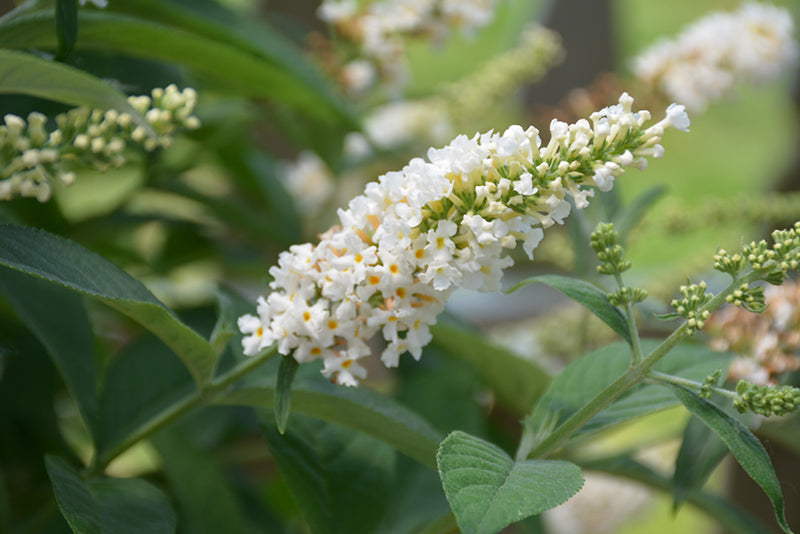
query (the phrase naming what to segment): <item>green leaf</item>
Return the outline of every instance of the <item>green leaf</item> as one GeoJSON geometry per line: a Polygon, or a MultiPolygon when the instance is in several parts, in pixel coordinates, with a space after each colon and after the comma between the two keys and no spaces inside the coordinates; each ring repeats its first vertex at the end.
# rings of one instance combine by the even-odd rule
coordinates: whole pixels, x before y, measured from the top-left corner
{"type": "MultiPolygon", "coordinates": [[[[630,366],[629,348],[625,343],[619,342],[588,353],[569,365],[555,378],[547,391],[538,402],[532,413],[532,426],[541,428],[554,420],[559,424],[570,417],[623,374],[630,366]]],[[[654,384],[640,384],[633,387],[590,420],[576,435],[598,430],[648,413],[676,405],[676,399],[663,388],[654,384]]],[[[701,380],[718,368],[726,368],[730,355],[712,351],[704,346],[685,343],[674,348],[655,366],[654,370],[694,380],[701,380]]],[[[642,347],[646,354],[657,346],[659,342],[652,340],[642,340],[642,347]]]]}
{"type": "Polygon", "coordinates": [[[176,518],[167,498],[159,489],[142,480],[101,478],[85,481],[80,476],[76,470],[60,457],[48,455],[45,463],[52,483],[58,507],[75,534],[130,534],[146,532],[156,534],[174,533],[176,526],[176,518]]]}
{"type": "Polygon", "coordinates": [[[699,419],[695,417],[691,417],[686,426],[682,443],[675,464],[672,492],[675,510],[686,500],[688,496],[697,491],[704,485],[713,471],[728,454],[728,448],[714,433],[714,432],[699,419]]]}
{"type": "Polygon", "coordinates": [[[100,430],[97,442],[97,455],[101,459],[113,448],[154,417],[174,404],[196,391],[191,376],[186,369],[164,344],[154,337],[147,336],[133,342],[118,353],[108,367],[100,396],[100,430]]]}
{"type": "Polygon", "coordinates": [[[233,308],[233,304],[231,296],[225,292],[218,289],[217,294],[217,304],[218,314],[216,323],[209,337],[209,341],[217,355],[221,355],[225,349],[229,340],[238,334],[238,329],[236,325],[236,319],[233,308]]]}
{"type": "Polygon", "coordinates": [[[695,393],[681,386],[669,385],[675,395],[691,413],[700,419],[714,431],[729,449],[742,467],[765,492],[773,505],[777,520],[783,530],[788,533],[792,532],[786,521],[784,509],[784,499],[778,479],[767,453],[760,441],[743,425],[709,401],[699,398],[695,393]]]}
{"type": "Polygon", "coordinates": [[[194,443],[174,429],[168,429],[157,434],[153,441],[163,461],[162,466],[171,491],[175,496],[182,516],[185,520],[186,532],[201,534],[248,534],[254,530],[244,516],[243,509],[222,470],[213,457],[203,451],[194,443]]]}
{"type": "Polygon", "coordinates": [[[10,304],[20,319],[36,336],[46,348],[74,399],[85,422],[96,440],[98,435],[99,407],[96,392],[96,376],[94,360],[93,335],[87,314],[80,296],[63,288],[5,267],[0,267],[0,293],[10,304]]]}
{"type": "Polygon", "coordinates": [[[190,371],[197,383],[205,383],[212,377],[217,358],[217,354],[208,342],[182,322],[138,281],[111,263],[76,243],[34,228],[0,224],[0,264],[52,282],[96,299],[127,315],[162,339],[181,359],[190,371]]]}
{"type": "MultiPolygon", "coordinates": [[[[687,501],[706,513],[710,517],[724,527],[726,532],[734,534],[769,534],[773,531],[767,528],[739,506],[725,499],[703,492],[696,492],[688,497],[687,501]]],[[[599,471],[638,482],[661,491],[667,492],[671,491],[671,480],[656,472],[647,466],[626,455],[610,457],[578,462],[583,469],[599,471]]]]}
{"type": "MultiPolygon", "coordinates": [[[[430,467],[435,466],[435,450],[442,437],[426,421],[389,397],[361,388],[351,388],[334,385],[321,377],[305,378],[295,380],[292,390],[292,411],[342,425],[369,435],[390,445],[402,453],[430,467]]],[[[218,404],[250,406],[272,408],[274,403],[274,374],[253,378],[213,402],[218,404]]]]}
{"type": "Polygon", "coordinates": [[[299,366],[299,364],[292,356],[285,356],[281,358],[276,383],[274,403],[274,410],[275,422],[278,430],[281,434],[285,433],[287,426],[290,413],[291,403],[291,393],[292,383],[299,366]]]}
{"type": "MultiPolygon", "coordinates": [[[[151,128],[142,117],[127,101],[127,96],[101,80],[82,71],[66,65],[50,61],[25,53],[8,50],[0,50],[0,94],[25,94],[77,106],[84,106],[101,109],[113,109],[129,114],[136,122],[150,130],[151,128]]],[[[0,30],[0,40],[2,40],[2,30],[0,30]]]]}
{"type": "Polygon", "coordinates": [[[68,57],[74,46],[77,39],[78,27],[78,4],[77,0],[56,0],[55,7],[55,25],[58,42],[58,48],[56,56],[57,60],[62,61],[68,57]]]}
{"type": "MultiPolygon", "coordinates": [[[[206,82],[243,96],[266,98],[285,104],[306,115],[327,122],[345,122],[357,128],[357,122],[346,104],[319,81],[302,74],[298,65],[310,71],[311,67],[298,51],[285,44],[256,49],[243,47],[233,41],[233,37],[221,39],[218,31],[199,31],[196,24],[184,23],[182,27],[114,13],[82,10],[79,15],[81,38],[76,45],[76,49],[109,51],[161,61],[178,63],[204,77],[206,82]]],[[[51,9],[21,15],[0,23],[0,46],[11,48],[56,48],[55,35],[45,30],[53,24],[51,9]]]]}
{"type": "Polygon", "coordinates": [[[509,524],[540,513],[565,502],[580,490],[584,482],[580,467],[568,462],[557,460],[527,460],[516,462],[500,448],[490,443],[460,431],[452,432],[441,444],[437,454],[438,467],[444,490],[462,533],[468,534],[490,534],[498,532],[509,524]]]}
{"type": "Polygon", "coordinates": [[[610,304],[607,297],[607,292],[588,282],[578,279],[557,275],[541,275],[528,278],[518,283],[508,290],[508,294],[528,284],[538,282],[548,285],[562,292],[585,307],[608,325],[630,344],[632,339],[625,317],[617,307],[610,304]]]}
{"type": "Polygon", "coordinates": [[[432,346],[453,357],[463,360],[477,370],[486,383],[498,396],[500,400],[518,414],[523,414],[529,411],[535,402],[542,394],[551,380],[550,375],[534,362],[523,359],[507,350],[495,345],[482,336],[444,320],[440,320],[431,330],[433,337],[432,346]]]}
{"type": "Polygon", "coordinates": [[[286,433],[279,432],[274,423],[275,415],[266,410],[259,417],[264,436],[292,495],[315,534],[373,534],[389,502],[395,467],[395,451],[389,446],[363,434],[334,424],[303,417],[296,417],[286,433]]]}

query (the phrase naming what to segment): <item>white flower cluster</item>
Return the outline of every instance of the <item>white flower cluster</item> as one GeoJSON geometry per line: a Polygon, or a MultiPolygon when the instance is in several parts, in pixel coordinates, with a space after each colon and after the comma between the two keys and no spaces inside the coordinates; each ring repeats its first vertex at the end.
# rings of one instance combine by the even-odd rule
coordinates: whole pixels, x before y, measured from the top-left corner
{"type": "Polygon", "coordinates": [[[239,318],[245,355],[253,355],[276,342],[278,351],[301,362],[323,359],[323,374],[340,384],[355,385],[367,372],[357,361],[371,353],[366,342],[380,331],[387,345],[380,358],[387,367],[397,366],[400,355],[409,351],[416,360],[431,337],[430,328],[456,286],[485,292],[499,290],[503,270],[514,262],[504,251],[521,243],[530,258],[543,235],[543,229],[562,221],[570,212],[569,196],[577,208],[586,207],[595,187],[607,192],[626,166],[645,167],[647,156],[660,157],[664,151],[659,142],[666,127],[687,128],[690,122],[682,106],[670,105],[665,119],[645,129],[649,111],[631,112],[633,99],[624,93],[619,102],[571,125],[557,121],[551,122],[549,143],[542,145],[537,129],[512,126],[502,134],[490,132],[469,138],[461,134],[442,149],[429,149],[427,161],[416,157],[399,172],[389,172],[366,186],[364,194],[351,200],[347,209],[338,211],[341,224],[324,233],[316,246],[308,243],[291,247],[269,271],[273,279],[268,297],[259,299],[257,314],[239,318]]]}
{"type": "Polygon", "coordinates": [[[798,46],[793,37],[793,20],[788,10],[767,4],[746,3],[735,13],[714,13],[697,21],[674,39],[661,41],[638,56],[634,61],[633,69],[636,77],[649,85],[662,91],[668,98],[683,103],[690,110],[702,110],[711,102],[730,94],[738,81],[754,83],[770,81],[785,72],[798,60],[798,46]]]}
{"type": "Polygon", "coordinates": [[[4,116],[4,125],[0,125],[0,200],[8,200],[16,196],[33,197],[42,202],[50,198],[54,184],[58,182],[68,185],[75,179],[75,173],[66,169],[67,164],[81,164],[103,170],[110,166],[121,167],[126,161],[123,152],[130,140],[149,151],[172,145],[174,132],[179,128],[196,129],[201,123],[192,113],[197,99],[197,93],[189,87],[181,91],[173,84],[165,89],[157,88],[152,91],[152,96],[132,96],[127,100],[148,122],[155,136],[142,126],[136,124],[130,115],[113,110],[93,110],[83,107],[73,109],[54,118],[58,128],[48,133],[47,117],[37,111],[28,115],[27,120],[12,114],[4,116]]]}
{"type": "Polygon", "coordinates": [[[88,3],[92,4],[96,7],[101,9],[107,7],[108,4],[108,0],[80,0],[79,5],[84,6],[88,3]]]}
{"type": "Polygon", "coordinates": [[[343,82],[354,84],[348,87],[355,93],[362,92],[374,79],[381,78],[394,85],[403,85],[407,71],[404,57],[405,39],[410,36],[429,35],[440,41],[454,30],[469,34],[486,25],[494,18],[494,8],[498,0],[392,0],[361,2],[354,0],[324,0],[317,11],[320,19],[333,26],[339,35],[357,45],[363,57],[345,65],[343,71],[343,82]]]}

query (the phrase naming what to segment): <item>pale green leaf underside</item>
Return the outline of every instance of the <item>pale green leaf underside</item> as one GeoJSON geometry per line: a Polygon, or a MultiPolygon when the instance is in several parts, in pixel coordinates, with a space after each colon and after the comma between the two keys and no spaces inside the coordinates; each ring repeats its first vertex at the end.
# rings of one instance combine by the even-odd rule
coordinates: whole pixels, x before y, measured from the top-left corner
{"type": "Polygon", "coordinates": [[[462,532],[466,534],[491,534],[499,531],[510,524],[540,513],[566,501],[580,490],[584,482],[580,468],[569,462],[557,460],[527,460],[516,462],[500,448],[488,442],[460,431],[452,432],[441,444],[437,456],[438,467],[444,490],[462,532]]]}

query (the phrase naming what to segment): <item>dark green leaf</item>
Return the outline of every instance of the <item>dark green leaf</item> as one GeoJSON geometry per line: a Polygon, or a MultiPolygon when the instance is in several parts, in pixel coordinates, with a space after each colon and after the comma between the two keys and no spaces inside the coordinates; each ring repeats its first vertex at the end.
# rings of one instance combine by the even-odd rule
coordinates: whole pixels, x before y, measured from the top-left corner
{"type": "Polygon", "coordinates": [[[75,243],[60,237],[32,228],[0,224],[0,264],[52,282],[97,299],[130,317],[162,339],[182,360],[198,383],[203,383],[211,378],[218,355],[208,342],[182,322],[138,281],[108,261],[75,243]]]}
{"type": "Polygon", "coordinates": [[[165,534],[174,533],[176,526],[176,518],[167,498],[160,490],[145,481],[136,479],[118,479],[102,478],[84,481],[75,469],[58,456],[46,456],[46,464],[59,508],[75,534],[133,534],[145,532],[156,534],[165,534]]]}
{"type": "Polygon", "coordinates": [[[75,399],[82,416],[93,436],[97,439],[99,410],[97,399],[92,330],[80,296],[63,288],[5,267],[0,267],[0,293],[9,303],[22,321],[37,337],[46,348],[59,371],[68,389],[75,399]]]}
{"type": "Polygon", "coordinates": [[[580,490],[584,482],[580,468],[569,462],[557,460],[527,460],[516,462],[500,448],[490,443],[460,431],[452,432],[441,444],[437,454],[438,467],[444,490],[462,533],[468,534],[493,534],[510,524],[540,513],[566,501],[580,490]]]}
{"type": "MultiPolygon", "coordinates": [[[[293,412],[340,424],[349,428],[362,432],[387,443],[397,450],[422,463],[431,467],[435,466],[435,450],[442,437],[426,421],[389,397],[361,388],[351,388],[333,385],[323,378],[297,378],[292,389],[292,408],[293,412]]],[[[229,404],[273,408],[275,375],[266,375],[249,381],[216,400],[216,404],[229,404]]]]}
{"type": "Polygon", "coordinates": [[[72,105],[103,109],[114,109],[128,114],[138,123],[150,129],[139,113],[128,103],[126,95],[115,89],[103,81],[77,69],[58,63],[45,60],[30,54],[8,50],[0,50],[0,94],[24,94],[48,99],[72,105]]]}
{"type": "Polygon", "coordinates": [[[773,505],[778,522],[783,530],[788,533],[792,532],[786,521],[784,510],[784,499],[778,479],[767,453],[760,441],[743,425],[709,401],[700,398],[693,392],[680,386],[670,385],[675,395],[692,414],[696,416],[712,429],[726,445],[742,467],[765,492],[773,505]]]}
{"type": "Polygon", "coordinates": [[[149,336],[134,342],[118,353],[108,368],[100,397],[100,433],[98,439],[98,456],[102,458],[106,453],[155,416],[172,405],[195,391],[191,376],[187,370],[165,345],[155,338],[149,336]]]}
{"type": "Polygon", "coordinates": [[[607,297],[607,292],[588,282],[570,277],[555,275],[539,275],[523,280],[509,289],[508,293],[515,291],[528,284],[538,282],[546,284],[562,292],[585,307],[607,324],[630,344],[632,339],[625,317],[617,307],[610,304],[607,297]]]}
{"type": "Polygon", "coordinates": [[[186,532],[201,534],[248,534],[253,531],[243,513],[242,508],[221,469],[214,459],[177,431],[173,429],[168,429],[157,434],[153,441],[163,461],[162,465],[171,491],[175,496],[182,516],[185,520],[186,532]]]}
{"type": "MultiPolygon", "coordinates": [[[[553,381],[534,409],[532,417],[534,426],[540,427],[555,418],[557,424],[565,421],[623,374],[630,366],[629,346],[619,342],[588,353],[566,367],[553,381]]],[[[639,384],[628,391],[599,413],[584,426],[578,434],[596,430],[643,415],[650,412],[676,405],[675,399],[662,387],[652,384],[639,384]]],[[[671,350],[653,369],[657,371],[695,380],[701,380],[718,368],[726,368],[729,355],[712,351],[704,346],[685,343],[671,350]]],[[[656,347],[658,342],[644,339],[642,346],[645,353],[656,347]]]]}
{"type": "MultiPolygon", "coordinates": [[[[211,34],[217,32],[197,32],[197,27],[191,24],[181,27],[113,13],[82,11],[79,16],[82,35],[75,48],[83,50],[106,50],[155,60],[178,63],[207,78],[207,82],[244,96],[266,98],[288,105],[308,116],[329,122],[345,121],[356,127],[356,122],[345,103],[324,87],[316,86],[306,76],[301,76],[296,65],[301,64],[310,69],[307,62],[296,49],[286,57],[288,45],[256,51],[238,46],[211,34]]],[[[0,24],[0,46],[12,48],[56,48],[55,35],[45,30],[48,26],[52,28],[52,10],[24,14],[0,24]]]]}
{"type": "Polygon", "coordinates": [[[507,350],[493,344],[480,335],[457,326],[451,322],[441,321],[430,329],[434,336],[432,346],[453,357],[461,359],[476,369],[486,383],[498,396],[502,402],[519,414],[528,412],[550,382],[550,375],[534,362],[519,357],[507,350]]]}
{"type": "Polygon", "coordinates": [[[395,453],[391,447],[361,433],[322,421],[297,416],[286,433],[278,432],[274,424],[275,415],[266,410],[260,417],[262,431],[294,498],[315,534],[372,534],[389,503],[391,485],[394,477],[395,453]]]}
{"type": "Polygon", "coordinates": [[[676,510],[692,493],[701,489],[713,471],[728,454],[728,450],[725,444],[716,436],[712,430],[696,417],[691,417],[686,427],[682,443],[675,464],[672,493],[676,510]]]}
{"type": "MultiPolygon", "coordinates": [[[[718,522],[729,532],[733,534],[769,534],[773,531],[768,529],[740,507],[725,499],[703,492],[696,492],[688,497],[687,501],[702,510],[712,519],[718,522]]],[[[671,490],[671,480],[654,471],[649,467],[628,456],[617,456],[609,458],[604,458],[588,461],[578,462],[583,469],[599,471],[639,482],[647,486],[666,492],[671,490]]]]}
{"type": "Polygon", "coordinates": [[[395,470],[395,484],[390,493],[392,500],[380,524],[374,531],[383,534],[437,534],[449,531],[443,528],[435,529],[437,521],[444,516],[449,516],[450,531],[455,528],[455,521],[443,492],[440,480],[436,472],[404,456],[396,456],[397,464],[395,470]]]}
{"type": "Polygon", "coordinates": [[[58,47],[56,59],[62,61],[68,57],[74,46],[77,39],[78,27],[78,0],[56,0],[55,7],[55,25],[58,42],[58,47]]]}
{"type": "Polygon", "coordinates": [[[281,434],[285,433],[290,413],[291,405],[291,391],[293,380],[299,366],[299,364],[292,356],[283,356],[281,360],[276,381],[274,404],[274,410],[275,422],[278,430],[281,434]]]}

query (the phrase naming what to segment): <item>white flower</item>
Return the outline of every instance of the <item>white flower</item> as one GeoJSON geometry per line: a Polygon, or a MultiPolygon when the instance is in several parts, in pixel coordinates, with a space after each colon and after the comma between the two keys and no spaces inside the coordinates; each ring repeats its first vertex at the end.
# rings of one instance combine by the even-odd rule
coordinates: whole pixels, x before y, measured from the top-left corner
{"type": "Polygon", "coordinates": [[[79,2],[81,6],[86,6],[87,2],[91,3],[97,7],[99,8],[103,8],[107,7],[108,3],[108,0],[80,0],[80,2],[79,2]]]}
{"type": "Polygon", "coordinates": [[[400,171],[387,173],[366,186],[363,194],[351,200],[347,209],[338,211],[341,224],[322,234],[318,244],[295,245],[278,257],[278,265],[270,268],[272,293],[259,301],[258,317],[247,315],[240,319],[245,354],[254,354],[268,342],[276,341],[279,353],[293,356],[300,362],[323,359],[323,373],[340,384],[354,385],[367,373],[354,361],[370,352],[366,342],[378,332],[387,344],[380,358],[387,367],[395,367],[404,351],[419,359],[431,336],[429,329],[457,286],[486,292],[500,290],[503,271],[514,262],[505,252],[521,242],[529,258],[543,236],[543,229],[563,220],[570,213],[570,195],[578,209],[586,207],[593,186],[607,191],[626,166],[635,164],[648,154],[659,155],[661,135],[666,127],[686,127],[688,120],[680,107],[669,107],[668,118],[644,130],[649,112],[631,112],[632,98],[623,94],[619,103],[573,125],[553,122],[551,141],[543,148],[536,129],[512,126],[501,135],[493,132],[457,137],[443,148],[430,148],[428,161],[414,159],[400,171]],[[594,169],[593,174],[584,174],[578,169],[594,169]]]}
{"type": "Polygon", "coordinates": [[[793,20],[788,10],[765,4],[752,2],[742,5],[736,13],[713,13],[695,22],[673,40],[662,40],[635,58],[632,70],[640,80],[662,91],[669,97],[694,110],[702,110],[711,102],[728,95],[733,91],[737,82],[761,83],[775,79],[796,64],[798,56],[798,46],[793,36],[793,20]]]}

